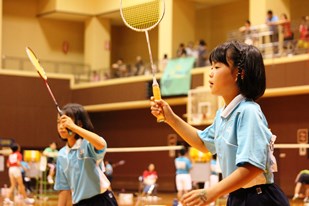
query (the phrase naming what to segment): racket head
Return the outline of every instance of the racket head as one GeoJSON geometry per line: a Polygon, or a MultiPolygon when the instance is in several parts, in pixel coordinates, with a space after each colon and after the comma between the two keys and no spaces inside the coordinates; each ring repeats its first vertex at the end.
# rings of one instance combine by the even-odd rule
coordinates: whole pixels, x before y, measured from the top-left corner
{"type": "Polygon", "coordinates": [[[28,47],[26,47],[26,52],[29,59],[41,77],[42,78],[46,81],[47,80],[47,76],[37,57],[33,51],[33,50],[28,47]]]}
{"type": "Polygon", "coordinates": [[[143,32],[148,31],[152,29],[158,25],[163,18],[165,11],[165,4],[164,0],[146,0],[148,1],[142,0],[120,0],[120,13],[123,20],[126,26],[133,30],[140,32],[143,32]]]}

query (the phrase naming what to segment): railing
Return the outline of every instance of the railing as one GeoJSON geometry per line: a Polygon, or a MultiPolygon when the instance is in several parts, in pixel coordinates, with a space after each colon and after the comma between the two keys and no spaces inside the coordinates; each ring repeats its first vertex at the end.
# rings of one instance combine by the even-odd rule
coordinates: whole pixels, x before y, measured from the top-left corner
{"type": "MultiPolygon", "coordinates": [[[[40,62],[46,73],[54,73],[69,74],[73,74],[75,79],[75,83],[89,81],[91,74],[91,69],[89,65],[79,63],[69,62],[60,61],[40,60],[40,62]]],[[[26,58],[7,56],[3,56],[2,59],[2,69],[5,69],[21,71],[34,71],[34,69],[30,61],[26,58]]]]}
{"type": "MultiPolygon", "coordinates": [[[[70,62],[56,61],[44,60],[40,59],[40,62],[46,73],[52,73],[69,74],[73,75],[76,83],[91,82],[95,82],[104,80],[108,79],[128,77],[131,76],[136,76],[130,71],[135,64],[127,64],[128,74],[124,76],[116,77],[113,74],[113,70],[109,68],[91,69],[90,65],[78,63],[70,62]]],[[[30,61],[26,58],[7,56],[2,56],[2,69],[6,70],[27,71],[34,71],[33,66],[30,61]]],[[[150,75],[151,70],[150,69],[150,64],[146,63],[144,67],[144,75],[150,75]]]]}
{"type": "Polygon", "coordinates": [[[292,40],[288,40],[284,41],[281,30],[283,29],[278,24],[278,32],[279,38],[275,41],[271,41],[271,37],[274,33],[269,30],[269,26],[265,24],[260,25],[251,26],[248,30],[244,28],[229,32],[227,36],[228,40],[238,40],[255,46],[260,49],[262,53],[264,58],[270,58],[277,57],[294,55],[308,53],[308,48],[303,48],[298,45],[299,40],[298,29],[298,25],[292,24],[291,26],[291,30],[295,36],[292,40]]]}

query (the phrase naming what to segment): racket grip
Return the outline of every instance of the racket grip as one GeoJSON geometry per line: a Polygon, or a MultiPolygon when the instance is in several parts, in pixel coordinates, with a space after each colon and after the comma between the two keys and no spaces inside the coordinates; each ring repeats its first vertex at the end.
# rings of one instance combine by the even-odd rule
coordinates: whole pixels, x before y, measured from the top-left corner
{"type": "MultiPolygon", "coordinates": [[[[56,105],[56,107],[60,116],[62,116],[64,114],[62,110],[60,109],[58,105],[56,105]]],[[[72,135],[72,131],[70,129],[66,128],[67,131],[69,135],[72,135]]]]}
{"type": "MultiPolygon", "coordinates": [[[[155,100],[160,100],[161,98],[160,88],[158,84],[156,84],[152,86],[153,94],[155,100]]],[[[158,117],[157,115],[157,122],[164,122],[165,120],[164,114],[162,113],[160,113],[158,117]]]]}

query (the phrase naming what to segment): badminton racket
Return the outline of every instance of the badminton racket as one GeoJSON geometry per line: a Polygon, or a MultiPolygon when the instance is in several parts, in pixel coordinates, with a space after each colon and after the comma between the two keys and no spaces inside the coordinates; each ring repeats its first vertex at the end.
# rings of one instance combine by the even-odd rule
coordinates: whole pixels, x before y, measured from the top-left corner
{"type": "MultiPolygon", "coordinates": [[[[37,71],[40,77],[43,79],[47,89],[54,102],[55,105],[58,113],[59,113],[60,116],[64,114],[62,110],[60,109],[55,97],[49,85],[47,80],[47,76],[44,69],[41,65],[37,57],[33,51],[28,47],[26,47],[26,52],[29,59],[37,71]]],[[[71,135],[71,131],[68,128],[67,130],[71,135]]]]}
{"type": "MultiPolygon", "coordinates": [[[[159,85],[155,77],[155,67],[154,67],[149,37],[148,31],[156,27],[160,22],[163,18],[165,10],[165,5],[164,0],[121,0],[120,11],[121,16],[126,26],[135,31],[140,32],[145,32],[151,66],[153,82],[152,83],[152,89],[155,100],[161,100],[161,94],[159,85]]],[[[157,117],[157,122],[164,122],[166,117],[162,114],[157,117]]]]}

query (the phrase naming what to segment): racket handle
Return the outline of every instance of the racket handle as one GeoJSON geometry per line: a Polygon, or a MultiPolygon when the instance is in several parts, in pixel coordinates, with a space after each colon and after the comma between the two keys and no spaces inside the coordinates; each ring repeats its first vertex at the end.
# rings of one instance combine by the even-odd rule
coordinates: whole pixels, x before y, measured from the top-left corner
{"type": "MultiPolygon", "coordinates": [[[[57,110],[60,116],[62,116],[64,114],[62,110],[60,109],[58,105],[56,105],[57,110]]],[[[66,128],[67,131],[69,135],[72,135],[72,131],[70,129],[66,128]]]]}
{"type": "MultiPolygon", "coordinates": [[[[153,86],[152,84],[153,95],[155,100],[160,100],[161,98],[160,88],[158,84],[154,84],[153,86]]],[[[163,122],[165,121],[165,117],[164,117],[163,113],[160,113],[158,117],[157,115],[157,122],[163,122]]]]}

